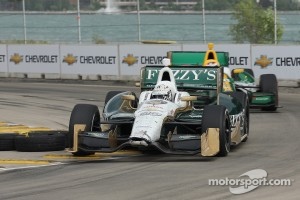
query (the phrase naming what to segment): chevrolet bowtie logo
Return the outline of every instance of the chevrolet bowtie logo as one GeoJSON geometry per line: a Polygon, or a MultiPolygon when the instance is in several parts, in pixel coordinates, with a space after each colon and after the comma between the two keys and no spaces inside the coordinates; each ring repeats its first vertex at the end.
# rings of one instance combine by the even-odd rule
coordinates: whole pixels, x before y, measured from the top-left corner
{"type": "Polygon", "coordinates": [[[138,57],[134,57],[133,54],[128,54],[126,58],[125,56],[122,61],[122,63],[126,63],[130,66],[138,62],[138,57]]]}
{"type": "Polygon", "coordinates": [[[72,55],[74,54],[67,54],[67,56],[64,56],[63,62],[69,63],[67,64],[70,65],[76,62],[77,62],[77,58],[74,56],[72,55]]]}
{"type": "Polygon", "coordinates": [[[21,56],[17,53],[13,53],[15,54],[10,57],[10,61],[16,63],[14,64],[18,64],[23,61],[23,56],[21,56]]]}
{"type": "Polygon", "coordinates": [[[261,55],[259,59],[256,59],[255,64],[256,65],[262,66],[261,67],[261,68],[265,68],[270,65],[272,64],[272,58],[269,58],[265,55],[261,55]]]}

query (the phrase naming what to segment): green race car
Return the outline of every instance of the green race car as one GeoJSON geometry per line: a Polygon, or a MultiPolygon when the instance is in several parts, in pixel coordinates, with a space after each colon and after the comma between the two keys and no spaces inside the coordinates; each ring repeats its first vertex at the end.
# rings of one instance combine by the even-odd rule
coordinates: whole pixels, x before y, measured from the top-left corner
{"type": "Polygon", "coordinates": [[[276,111],[278,107],[279,100],[278,95],[278,85],[276,75],[272,74],[261,74],[259,81],[259,85],[256,85],[255,80],[254,74],[252,70],[253,69],[241,68],[231,70],[231,76],[234,81],[235,86],[237,90],[241,90],[248,94],[250,102],[250,108],[259,108],[265,111],[276,111]]]}

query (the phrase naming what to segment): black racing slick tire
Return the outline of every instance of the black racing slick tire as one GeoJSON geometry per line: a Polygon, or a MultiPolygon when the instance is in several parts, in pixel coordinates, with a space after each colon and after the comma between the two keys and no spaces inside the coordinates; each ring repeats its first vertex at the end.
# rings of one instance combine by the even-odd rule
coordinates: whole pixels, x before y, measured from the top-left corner
{"type": "Polygon", "coordinates": [[[202,122],[202,133],[207,132],[205,131],[209,128],[219,128],[219,129],[220,150],[217,156],[219,156],[223,157],[227,156],[230,150],[231,139],[230,126],[230,121],[229,117],[228,112],[225,106],[219,105],[209,105],[204,107],[202,122]]]}
{"type": "Polygon", "coordinates": [[[15,147],[17,151],[24,152],[33,152],[54,151],[60,151],[65,149],[66,147],[66,132],[54,131],[34,131],[36,132],[32,132],[25,134],[20,134],[15,137],[15,147]]]}
{"type": "MultiPolygon", "coordinates": [[[[85,124],[86,126],[84,131],[100,131],[100,113],[98,108],[96,105],[86,104],[79,104],[75,105],[72,111],[69,123],[68,142],[68,147],[73,147],[74,131],[74,125],[77,124],[85,124]]],[[[87,152],[80,149],[78,151],[73,153],[73,155],[78,156],[82,156],[91,155],[95,153],[93,152],[87,152]]]]}
{"type": "Polygon", "coordinates": [[[17,134],[15,133],[0,133],[0,151],[8,151],[15,150],[15,138],[17,134]]]}
{"type": "Polygon", "coordinates": [[[273,93],[275,96],[275,105],[268,107],[263,107],[262,110],[267,111],[276,111],[279,102],[278,93],[278,84],[277,79],[275,74],[262,74],[260,77],[260,84],[259,82],[260,87],[260,91],[262,92],[269,93],[273,93]]]}

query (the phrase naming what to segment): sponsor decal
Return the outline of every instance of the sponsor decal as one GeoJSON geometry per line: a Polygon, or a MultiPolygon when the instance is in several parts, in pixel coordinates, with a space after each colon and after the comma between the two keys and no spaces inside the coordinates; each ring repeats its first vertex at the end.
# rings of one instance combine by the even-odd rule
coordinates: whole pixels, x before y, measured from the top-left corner
{"type": "MultiPolygon", "coordinates": [[[[201,80],[199,79],[205,77],[205,80],[212,81],[216,80],[217,76],[217,70],[210,69],[212,70],[206,69],[180,69],[176,70],[172,70],[173,73],[176,80],[201,80]]],[[[155,69],[149,69],[148,71],[147,69],[146,79],[149,80],[150,80],[157,76],[159,70],[155,69]]]]}
{"type": "Polygon", "coordinates": [[[202,115],[189,115],[190,118],[202,118],[202,115]]]}
{"type": "Polygon", "coordinates": [[[221,179],[209,179],[208,181],[208,185],[211,186],[229,186],[229,191],[233,194],[243,194],[252,191],[260,186],[291,186],[294,180],[290,179],[267,179],[268,174],[266,170],[260,169],[254,169],[240,175],[239,178],[235,179],[229,178],[228,177],[221,179]]]}
{"type": "Polygon", "coordinates": [[[58,59],[58,55],[26,55],[25,58],[25,62],[28,63],[57,63],[58,59]]]}
{"type": "Polygon", "coordinates": [[[162,56],[141,56],[141,64],[146,64],[157,65],[161,65],[162,63],[163,58],[166,58],[162,56]]]}
{"type": "Polygon", "coordinates": [[[244,113],[244,111],[236,115],[230,115],[230,120],[232,125],[233,124],[235,127],[239,121],[240,122],[243,118],[244,114],[244,113]]]}
{"type": "Polygon", "coordinates": [[[127,57],[125,57],[123,58],[122,63],[126,63],[129,65],[127,66],[131,66],[138,62],[138,57],[134,57],[133,54],[128,54],[127,57]]]}
{"type": "MultiPolygon", "coordinates": [[[[143,107],[143,110],[139,112],[150,111],[160,111],[164,110],[164,108],[159,106],[155,106],[155,104],[151,105],[143,107]]],[[[147,104],[150,104],[150,102],[147,102],[147,104]]]]}
{"type": "Polygon", "coordinates": [[[276,60],[276,66],[300,66],[300,57],[277,57],[276,60]]]}
{"type": "Polygon", "coordinates": [[[145,111],[139,114],[141,115],[138,116],[162,116],[162,113],[156,112],[151,112],[147,111],[146,113],[145,111]]]}
{"type": "Polygon", "coordinates": [[[0,55],[0,63],[5,62],[5,55],[0,55]]]}
{"type": "Polygon", "coordinates": [[[14,62],[15,64],[19,64],[19,63],[24,61],[26,63],[57,63],[58,61],[58,55],[25,55],[21,55],[17,53],[14,53],[10,58],[10,62],[14,62]]]}
{"type": "Polygon", "coordinates": [[[102,137],[103,139],[103,137],[107,138],[108,137],[107,134],[98,132],[89,132],[88,135],[94,137],[102,137]]]}
{"type": "Polygon", "coordinates": [[[270,99],[269,97],[255,97],[254,99],[258,101],[266,101],[270,99]]]}
{"type": "Polygon", "coordinates": [[[73,54],[67,54],[67,56],[64,56],[63,62],[65,62],[69,65],[73,65],[72,64],[77,62],[77,56],[73,56],[73,54]]]}
{"type": "MultiPolygon", "coordinates": [[[[163,104],[167,104],[167,102],[163,100],[158,99],[155,99],[151,100],[145,103],[148,104],[152,104],[153,106],[154,108],[155,106],[156,105],[163,104]]],[[[162,109],[163,109],[163,107],[159,107],[162,109]]]]}
{"type": "Polygon", "coordinates": [[[269,58],[265,55],[261,55],[260,58],[257,58],[254,65],[258,65],[261,66],[262,69],[267,67],[267,66],[271,65],[273,61],[272,62],[273,58],[269,58]]]}
{"type": "Polygon", "coordinates": [[[115,64],[116,62],[115,63],[116,57],[114,56],[80,56],[80,59],[79,60],[81,64],[115,64]]]}
{"type": "Polygon", "coordinates": [[[169,89],[169,86],[164,84],[159,84],[161,85],[157,85],[155,88],[155,91],[165,91],[169,89]]]}
{"type": "Polygon", "coordinates": [[[15,54],[10,57],[10,61],[16,63],[14,64],[18,64],[23,61],[23,56],[19,55],[18,53],[13,53],[15,54]]]}
{"type": "Polygon", "coordinates": [[[80,64],[115,64],[116,62],[116,57],[114,56],[79,56],[79,59],[78,56],[74,56],[73,54],[67,54],[67,56],[64,56],[63,62],[65,62],[69,64],[67,65],[71,65],[78,62],[78,60],[80,64]]]}
{"type": "Polygon", "coordinates": [[[198,138],[196,136],[190,135],[187,135],[183,136],[179,136],[179,139],[185,140],[189,139],[198,138]]]}
{"type": "Polygon", "coordinates": [[[229,65],[235,65],[246,66],[248,65],[248,61],[249,57],[230,57],[229,60],[229,65]]]}
{"type": "Polygon", "coordinates": [[[161,65],[162,63],[163,58],[166,58],[162,56],[140,56],[140,58],[137,56],[132,55],[134,54],[127,54],[127,56],[124,56],[122,62],[123,63],[127,63],[129,67],[130,66],[131,66],[138,62],[140,59],[140,63],[144,65],[161,65]]]}

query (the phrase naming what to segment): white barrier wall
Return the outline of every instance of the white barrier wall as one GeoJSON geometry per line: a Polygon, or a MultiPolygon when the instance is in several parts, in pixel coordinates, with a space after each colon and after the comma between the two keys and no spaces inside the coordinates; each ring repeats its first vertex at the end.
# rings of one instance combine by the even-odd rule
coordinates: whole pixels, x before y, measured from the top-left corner
{"type": "Polygon", "coordinates": [[[285,79],[300,79],[300,46],[269,46],[253,45],[251,49],[252,53],[253,69],[257,77],[262,74],[271,73],[276,74],[278,78],[285,79]]]}
{"type": "Polygon", "coordinates": [[[60,49],[61,61],[61,74],[66,75],[109,75],[118,76],[120,75],[119,68],[119,61],[120,59],[118,55],[118,45],[85,46],[78,45],[76,46],[71,46],[61,45],[60,49]]]}
{"type": "MultiPolygon", "coordinates": [[[[138,79],[141,67],[148,65],[161,65],[162,58],[166,57],[167,51],[205,51],[208,45],[202,44],[119,44],[114,45],[0,45],[0,77],[20,77],[20,74],[26,74],[26,77],[75,79],[79,78],[86,79],[106,79],[119,80],[138,79]]],[[[231,68],[244,67],[253,69],[257,78],[260,74],[273,73],[280,79],[295,80],[300,80],[300,46],[293,45],[284,46],[237,44],[215,44],[215,51],[225,51],[229,52],[231,68]]]]}
{"type": "Polygon", "coordinates": [[[7,46],[5,45],[0,45],[0,72],[2,72],[7,73],[8,69],[7,60],[7,46]]]}
{"type": "Polygon", "coordinates": [[[130,75],[139,75],[140,73],[140,68],[146,65],[162,65],[162,59],[167,56],[167,52],[170,51],[177,51],[181,50],[181,49],[180,45],[155,45],[152,44],[148,45],[120,45],[120,56],[121,60],[120,61],[121,75],[129,76],[130,75]]]}
{"type": "Polygon", "coordinates": [[[43,73],[45,74],[50,73],[60,73],[60,60],[59,45],[7,45],[7,57],[9,58],[8,65],[8,73],[43,73]]]}

